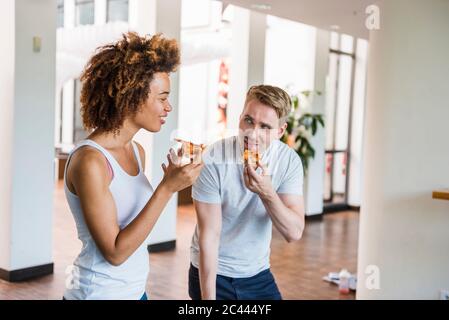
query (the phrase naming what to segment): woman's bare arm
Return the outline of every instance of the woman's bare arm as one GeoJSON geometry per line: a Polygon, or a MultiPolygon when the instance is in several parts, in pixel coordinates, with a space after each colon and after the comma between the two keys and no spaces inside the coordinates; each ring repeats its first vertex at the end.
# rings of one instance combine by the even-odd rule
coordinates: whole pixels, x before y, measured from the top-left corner
{"type": "Polygon", "coordinates": [[[177,167],[170,161],[165,173],[163,181],[158,186],[145,206],[132,222],[121,230],[118,224],[115,202],[109,188],[110,179],[103,154],[89,148],[76,152],[74,162],[69,163],[72,167],[69,173],[71,180],[71,184],[80,200],[81,206],[87,226],[96,244],[106,260],[113,265],[120,265],[145,241],[173,193],[192,184],[198,175],[202,165],[189,165],[182,167],[177,167]]]}

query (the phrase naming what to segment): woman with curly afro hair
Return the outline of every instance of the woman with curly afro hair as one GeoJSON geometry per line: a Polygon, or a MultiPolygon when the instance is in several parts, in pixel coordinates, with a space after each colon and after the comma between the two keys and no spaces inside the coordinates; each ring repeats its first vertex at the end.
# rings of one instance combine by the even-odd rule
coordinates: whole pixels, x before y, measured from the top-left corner
{"type": "Polygon", "coordinates": [[[167,39],[160,35],[141,37],[135,33],[127,33],[117,42],[99,48],[82,73],[81,110],[84,127],[92,132],[86,139],[79,142],[69,156],[65,170],[64,185],[66,197],[75,220],[79,238],[82,242],[82,249],[75,261],[64,294],[64,299],[147,299],[145,288],[149,270],[149,259],[145,241],[172,195],[192,184],[201,172],[202,164],[196,162],[181,166],[179,159],[180,154],[170,148],[168,156],[168,165],[162,164],[164,178],[154,191],[145,175],[145,150],[132,139],[140,129],[158,133],[172,108],[168,100],[170,89],[169,73],[174,72],[179,64],[179,49],[176,41],[167,39]]]}

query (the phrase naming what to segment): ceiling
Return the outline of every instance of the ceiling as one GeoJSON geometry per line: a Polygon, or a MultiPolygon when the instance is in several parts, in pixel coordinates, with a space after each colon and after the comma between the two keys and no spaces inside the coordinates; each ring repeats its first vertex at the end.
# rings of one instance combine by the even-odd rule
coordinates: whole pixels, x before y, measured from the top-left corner
{"type": "Polygon", "coordinates": [[[376,2],[375,0],[222,0],[223,3],[230,4],[246,8],[255,11],[296,21],[323,29],[342,33],[346,33],[361,38],[368,39],[369,32],[365,26],[365,21],[368,16],[365,11],[368,6],[376,2]],[[253,6],[256,5],[268,6],[271,8],[266,10],[253,6]],[[332,26],[338,26],[338,29],[336,29],[332,26]]]}

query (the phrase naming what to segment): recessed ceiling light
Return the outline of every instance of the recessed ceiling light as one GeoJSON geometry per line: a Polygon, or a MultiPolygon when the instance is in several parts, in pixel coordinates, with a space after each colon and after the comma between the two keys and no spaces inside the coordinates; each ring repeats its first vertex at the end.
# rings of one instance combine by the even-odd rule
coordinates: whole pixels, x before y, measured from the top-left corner
{"type": "Polygon", "coordinates": [[[271,10],[271,6],[267,4],[253,4],[252,3],[251,8],[259,10],[271,10]]]}
{"type": "Polygon", "coordinates": [[[340,29],[339,25],[332,25],[329,27],[333,30],[339,30],[340,29]]]}

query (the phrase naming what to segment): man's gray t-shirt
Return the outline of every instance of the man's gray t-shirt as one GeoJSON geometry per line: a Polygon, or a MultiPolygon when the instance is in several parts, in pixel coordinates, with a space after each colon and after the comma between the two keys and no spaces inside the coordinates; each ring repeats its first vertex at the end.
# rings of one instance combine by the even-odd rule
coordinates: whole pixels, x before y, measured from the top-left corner
{"type": "MultiPolygon", "coordinates": [[[[203,203],[221,204],[222,214],[222,225],[218,256],[218,267],[217,274],[235,278],[251,277],[264,270],[269,268],[270,246],[272,231],[272,224],[271,219],[259,196],[246,188],[243,178],[243,165],[242,152],[239,146],[238,138],[234,136],[217,142],[210,146],[204,154],[203,159],[205,164],[199,177],[192,188],[192,198],[203,203]]],[[[274,140],[262,156],[262,161],[268,168],[274,190],[278,193],[298,195],[302,195],[303,171],[301,160],[295,151],[279,140],[274,140]]],[[[195,267],[199,267],[198,225],[192,238],[191,251],[191,262],[195,267]]]]}

